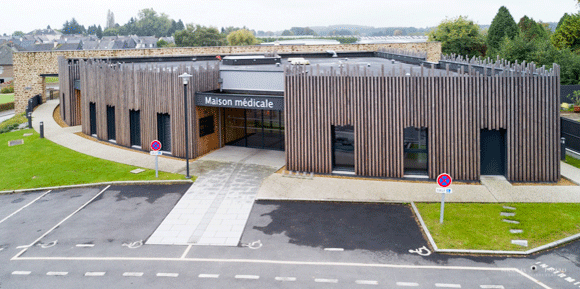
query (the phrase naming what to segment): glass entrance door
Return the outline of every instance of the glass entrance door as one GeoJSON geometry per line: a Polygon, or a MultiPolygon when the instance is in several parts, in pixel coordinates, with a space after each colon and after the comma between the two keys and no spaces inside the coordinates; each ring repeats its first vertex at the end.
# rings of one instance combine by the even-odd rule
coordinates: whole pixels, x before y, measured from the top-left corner
{"type": "Polygon", "coordinates": [[[230,145],[276,150],[284,150],[284,131],[283,112],[270,110],[255,110],[233,109],[224,109],[225,115],[225,126],[226,144],[230,145]]]}
{"type": "Polygon", "coordinates": [[[333,171],[343,171],[354,172],[354,130],[353,126],[348,125],[346,126],[333,126],[332,129],[333,151],[333,171]]]}
{"type": "Polygon", "coordinates": [[[408,127],[404,129],[404,173],[407,175],[427,175],[428,171],[428,149],[427,128],[408,127]]]}

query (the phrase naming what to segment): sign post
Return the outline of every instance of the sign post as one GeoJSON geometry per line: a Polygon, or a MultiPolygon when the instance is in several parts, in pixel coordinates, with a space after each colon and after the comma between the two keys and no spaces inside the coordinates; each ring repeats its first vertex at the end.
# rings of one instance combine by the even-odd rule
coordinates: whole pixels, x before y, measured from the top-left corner
{"type": "Polygon", "coordinates": [[[152,141],[150,146],[152,151],[150,151],[150,155],[155,155],[155,173],[157,179],[158,177],[158,156],[163,154],[162,153],[160,150],[162,146],[160,142],[157,140],[153,140],[155,141],[152,141]]]}
{"type": "Polygon", "coordinates": [[[443,223],[444,215],[444,208],[445,196],[446,194],[450,194],[452,193],[452,189],[447,187],[452,183],[452,179],[450,175],[443,173],[444,174],[440,174],[437,178],[437,181],[438,185],[442,188],[436,188],[436,193],[441,193],[442,195],[441,203],[440,218],[440,223],[443,223]]]}

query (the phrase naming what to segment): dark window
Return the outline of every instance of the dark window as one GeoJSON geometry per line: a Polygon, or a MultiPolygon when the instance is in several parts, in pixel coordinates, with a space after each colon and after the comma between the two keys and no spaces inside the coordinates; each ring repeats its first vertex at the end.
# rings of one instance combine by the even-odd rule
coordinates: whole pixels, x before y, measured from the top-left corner
{"type": "Polygon", "coordinates": [[[214,133],[214,117],[215,116],[212,115],[205,117],[199,119],[200,137],[206,136],[214,133]]]}
{"type": "Polygon", "coordinates": [[[170,119],[170,115],[166,113],[160,114],[162,113],[158,113],[157,115],[158,135],[158,140],[160,141],[162,146],[162,150],[165,151],[170,152],[171,150],[171,132],[170,119]]]}
{"type": "Polygon", "coordinates": [[[428,166],[428,149],[427,128],[408,127],[404,129],[404,166],[405,174],[414,175],[423,175],[427,174],[428,166]]]}
{"type": "Polygon", "coordinates": [[[97,134],[96,123],[96,104],[92,102],[89,104],[90,116],[90,133],[91,135],[95,135],[97,134]]]}
{"type": "Polygon", "coordinates": [[[108,140],[116,140],[115,120],[115,107],[113,106],[107,106],[107,130],[108,140]]]}
{"type": "Polygon", "coordinates": [[[62,109],[61,107],[62,111],[63,120],[66,120],[66,112],[65,99],[65,95],[66,94],[62,93],[61,103],[62,109]]]}
{"type": "Polygon", "coordinates": [[[348,125],[348,126],[332,126],[333,152],[333,170],[346,171],[354,171],[354,130],[353,126],[348,125]]]}
{"type": "Polygon", "coordinates": [[[138,110],[130,110],[130,137],[131,145],[134,146],[141,146],[140,125],[140,111],[138,110]]]}
{"type": "Polygon", "coordinates": [[[266,149],[277,150],[284,150],[284,117],[282,111],[268,110],[248,110],[242,109],[224,108],[225,118],[225,132],[226,144],[231,145],[266,149]]]}

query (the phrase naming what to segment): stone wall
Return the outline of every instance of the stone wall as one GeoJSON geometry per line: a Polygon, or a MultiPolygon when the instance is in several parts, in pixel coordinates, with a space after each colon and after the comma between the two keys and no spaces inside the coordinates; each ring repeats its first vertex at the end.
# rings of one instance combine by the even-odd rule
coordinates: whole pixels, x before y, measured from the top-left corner
{"type": "Polygon", "coordinates": [[[441,51],[441,42],[425,42],[421,43],[398,43],[376,44],[347,44],[325,45],[292,45],[270,46],[232,46],[210,47],[185,47],[146,49],[100,50],[57,51],[39,52],[17,52],[13,54],[15,98],[15,109],[17,114],[25,111],[28,99],[37,94],[43,94],[43,100],[46,100],[44,81],[40,74],[58,74],[58,66],[57,57],[62,56],[70,58],[128,57],[132,56],[141,57],[167,55],[201,55],[205,54],[214,55],[222,55],[242,53],[266,53],[275,50],[280,53],[305,52],[324,52],[328,50],[341,51],[376,51],[380,48],[392,48],[404,50],[427,51],[427,60],[433,62],[439,62],[441,51]]]}

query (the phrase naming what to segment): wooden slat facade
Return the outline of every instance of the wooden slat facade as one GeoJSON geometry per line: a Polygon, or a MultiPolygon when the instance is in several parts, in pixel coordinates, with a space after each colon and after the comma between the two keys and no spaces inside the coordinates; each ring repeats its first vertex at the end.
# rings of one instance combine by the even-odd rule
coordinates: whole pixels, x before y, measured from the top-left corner
{"type": "MultiPolygon", "coordinates": [[[[183,86],[182,81],[178,76],[186,71],[193,76],[188,84],[188,103],[189,145],[190,157],[196,157],[200,155],[198,125],[198,118],[194,103],[195,92],[213,90],[218,88],[219,69],[217,65],[183,64],[111,64],[105,61],[95,60],[76,60],[78,64],[70,65],[66,59],[62,58],[59,62],[59,76],[61,80],[61,86],[66,89],[63,101],[66,108],[71,100],[67,96],[69,89],[73,91],[71,83],[75,77],[80,79],[82,95],[81,100],[82,132],[89,135],[91,122],[89,104],[94,102],[96,106],[96,133],[98,139],[109,140],[107,129],[107,106],[115,106],[115,119],[116,143],[120,145],[130,147],[130,110],[140,110],[140,125],[141,149],[150,151],[150,142],[158,138],[157,113],[166,113],[170,115],[171,131],[171,155],[179,157],[185,157],[185,135],[183,86]]],[[[72,115],[69,119],[68,115],[73,112],[69,109],[65,109],[62,113],[67,115],[66,122],[70,125],[76,125],[81,124],[78,116],[72,115]]]]}
{"type": "Polygon", "coordinates": [[[286,162],[288,170],[322,173],[332,173],[332,126],[354,125],[355,174],[365,176],[402,178],[404,174],[403,129],[407,127],[427,128],[428,138],[428,177],[435,178],[441,173],[448,173],[458,180],[480,180],[480,133],[481,129],[506,130],[506,178],[511,181],[532,182],[554,182],[560,179],[559,146],[559,68],[556,64],[552,70],[537,69],[531,64],[515,64],[503,69],[502,73],[480,73],[470,67],[464,71],[462,66],[457,73],[424,68],[396,73],[387,71],[383,68],[377,73],[362,71],[359,67],[326,69],[296,66],[285,68],[285,127],[286,162]]]}

